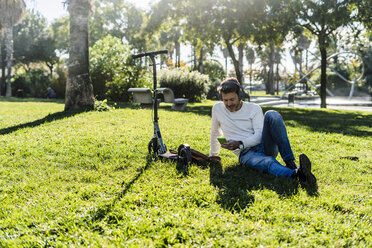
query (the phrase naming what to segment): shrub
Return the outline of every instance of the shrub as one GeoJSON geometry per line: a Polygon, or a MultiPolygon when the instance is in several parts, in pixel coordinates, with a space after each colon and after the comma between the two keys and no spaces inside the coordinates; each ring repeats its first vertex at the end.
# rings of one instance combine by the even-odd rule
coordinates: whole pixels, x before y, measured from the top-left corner
{"type": "Polygon", "coordinates": [[[106,111],[110,111],[115,108],[110,107],[107,103],[107,99],[102,100],[104,101],[100,101],[96,100],[94,103],[94,110],[100,112],[106,111]]]}
{"type": "Polygon", "coordinates": [[[220,96],[217,90],[217,87],[221,84],[221,80],[218,79],[214,79],[208,86],[208,88],[207,99],[214,100],[219,100],[220,98],[220,96]]]}
{"type": "Polygon", "coordinates": [[[34,97],[41,98],[45,97],[47,87],[51,84],[47,72],[41,69],[33,69],[35,70],[26,71],[25,73],[17,74],[14,76],[12,84],[12,95],[16,96],[25,97],[34,97]]]}
{"type": "MultiPolygon", "coordinates": [[[[346,82],[336,74],[336,73],[332,71],[328,71],[327,74],[327,87],[331,88],[329,89],[346,88],[350,88],[350,84],[346,82]]],[[[340,65],[336,64],[337,65],[333,66],[336,71],[340,74],[347,79],[350,79],[350,72],[345,68],[340,65]]]]}
{"type": "Polygon", "coordinates": [[[172,89],[176,98],[181,98],[179,97],[188,98],[190,102],[199,102],[204,99],[205,99],[207,91],[207,87],[209,83],[209,79],[207,75],[203,75],[196,71],[190,72],[185,68],[181,69],[171,69],[161,70],[159,73],[159,85],[162,87],[167,87],[172,89]]]}
{"type": "MultiPolygon", "coordinates": [[[[342,79],[334,72],[329,69],[327,69],[327,87],[331,92],[337,96],[346,96],[350,93],[351,85],[342,79]]],[[[344,77],[347,79],[350,77],[350,73],[346,69],[339,65],[334,65],[333,68],[344,77]]],[[[315,82],[320,85],[321,81],[321,73],[320,68],[319,70],[315,72],[311,79],[314,83],[315,82]]],[[[317,88],[317,93],[320,94],[320,87],[317,88]]]]}
{"type": "Polygon", "coordinates": [[[363,55],[364,73],[363,77],[364,79],[364,83],[362,89],[363,90],[366,92],[368,92],[372,97],[372,47],[369,47],[368,50],[363,51],[363,55]]]}
{"type": "Polygon", "coordinates": [[[130,95],[126,91],[131,87],[141,87],[150,86],[149,81],[148,73],[144,72],[142,68],[136,65],[131,57],[130,50],[130,46],[122,44],[121,40],[115,37],[109,35],[97,41],[94,46],[90,48],[90,71],[94,92],[98,99],[102,99],[106,97],[111,100],[120,101],[128,101],[130,95]]]}
{"type": "Polygon", "coordinates": [[[209,86],[208,84],[207,99],[216,100],[220,99],[219,94],[217,91],[217,88],[220,84],[223,79],[226,78],[226,73],[223,67],[220,62],[209,60],[211,61],[207,61],[203,62],[203,73],[209,76],[210,82],[209,86]]]}
{"type": "Polygon", "coordinates": [[[65,96],[66,85],[67,79],[67,69],[66,69],[62,67],[58,66],[54,72],[54,76],[51,83],[51,89],[52,87],[55,91],[57,95],[57,98],[64,98],[65,96]]]}
{"type": "Polygon", "coordinates": [[[221,81],[222,80],[226,77],[226,73],[223,67],[220,62],[212,60],[208,60],[203,62],[203,73],[209,76],[210,79],[215,82],[217,80],[221,81]]]}

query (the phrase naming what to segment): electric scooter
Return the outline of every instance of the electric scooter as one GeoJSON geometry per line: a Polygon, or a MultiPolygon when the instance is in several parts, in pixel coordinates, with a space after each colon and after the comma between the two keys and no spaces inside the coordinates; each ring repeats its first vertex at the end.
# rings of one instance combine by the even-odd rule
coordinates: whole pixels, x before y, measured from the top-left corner
{"type": "Polygon", "coordinates": [[[153,69],[153,87],[152,91],[153,97],[153,119],[154,131],[153,138],[149,141],[148,146],[148,151],[151,158],[169,159],[177,161],[179,167],[187,168],[191,163],[192,159],[190,146],[187,144],[181,144],[178,148],[177,153],[174,151],[168,151],[166,146],[161,135],[159,124],[158,109],[158,101],[160,101],[159,94],[157,87],[156,65],[155,56],[162,54],[166,54],[169,52],[166,50],[160,50],[158,51],[148,52],[132,55],[132,58],[135,59],[141,58],[146,56],[150,57],[152,63],[153,69]]]}

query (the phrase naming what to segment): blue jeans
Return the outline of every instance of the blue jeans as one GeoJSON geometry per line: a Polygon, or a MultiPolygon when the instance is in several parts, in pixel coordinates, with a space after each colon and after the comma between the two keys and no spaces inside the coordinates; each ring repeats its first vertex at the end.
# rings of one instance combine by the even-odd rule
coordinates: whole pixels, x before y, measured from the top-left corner
{"type": "Polygon", "coordinates": [[[287,134],[287,131],[283,120],[280,114],[276,111],[270,110],[265,113],[263,130],[261,143],[251,148],[244,149],[239,156],[239,162],[242,164],[257,170],[280,177],[285,177],[290,178],[295,171],[282,165],[275,159],[279,151],[283,160],[294,160],[295,158],[292,151],[287,134]]]}

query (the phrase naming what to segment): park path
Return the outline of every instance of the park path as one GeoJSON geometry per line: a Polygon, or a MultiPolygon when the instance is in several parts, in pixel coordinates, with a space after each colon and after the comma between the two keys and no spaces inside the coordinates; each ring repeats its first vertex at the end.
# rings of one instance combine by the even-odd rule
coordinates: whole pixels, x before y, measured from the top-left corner
{"type": "MultiPolygon", "coordinates": [[[[280,96],[271,96],[259,97],[251,96],[251,102],[254,102],[262,106],[283,107],[308,108],[320,108],[320,98],[318,97],[305,98],[299,99],[295,99],[295,103],[288,103],[288,98],[280,99],[280,96]]],[[[372,111],[372,97],[354,97],[350,100],[346,97],[327,97],[327,109],[338,109],[360,111],[372,111]]]]}

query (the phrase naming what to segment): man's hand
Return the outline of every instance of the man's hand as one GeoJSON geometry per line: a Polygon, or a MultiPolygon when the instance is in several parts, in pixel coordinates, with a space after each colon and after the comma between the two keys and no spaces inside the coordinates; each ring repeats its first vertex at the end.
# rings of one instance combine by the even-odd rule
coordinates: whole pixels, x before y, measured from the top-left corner
{"type": "Polygon", "coordinates": [[[240,144],[242,144],[238,141],[232,140],[228,140],[228,142],[223,144],[221,144],[221,147],[229,150],[233,150],[238,149],[240,144]]]}

